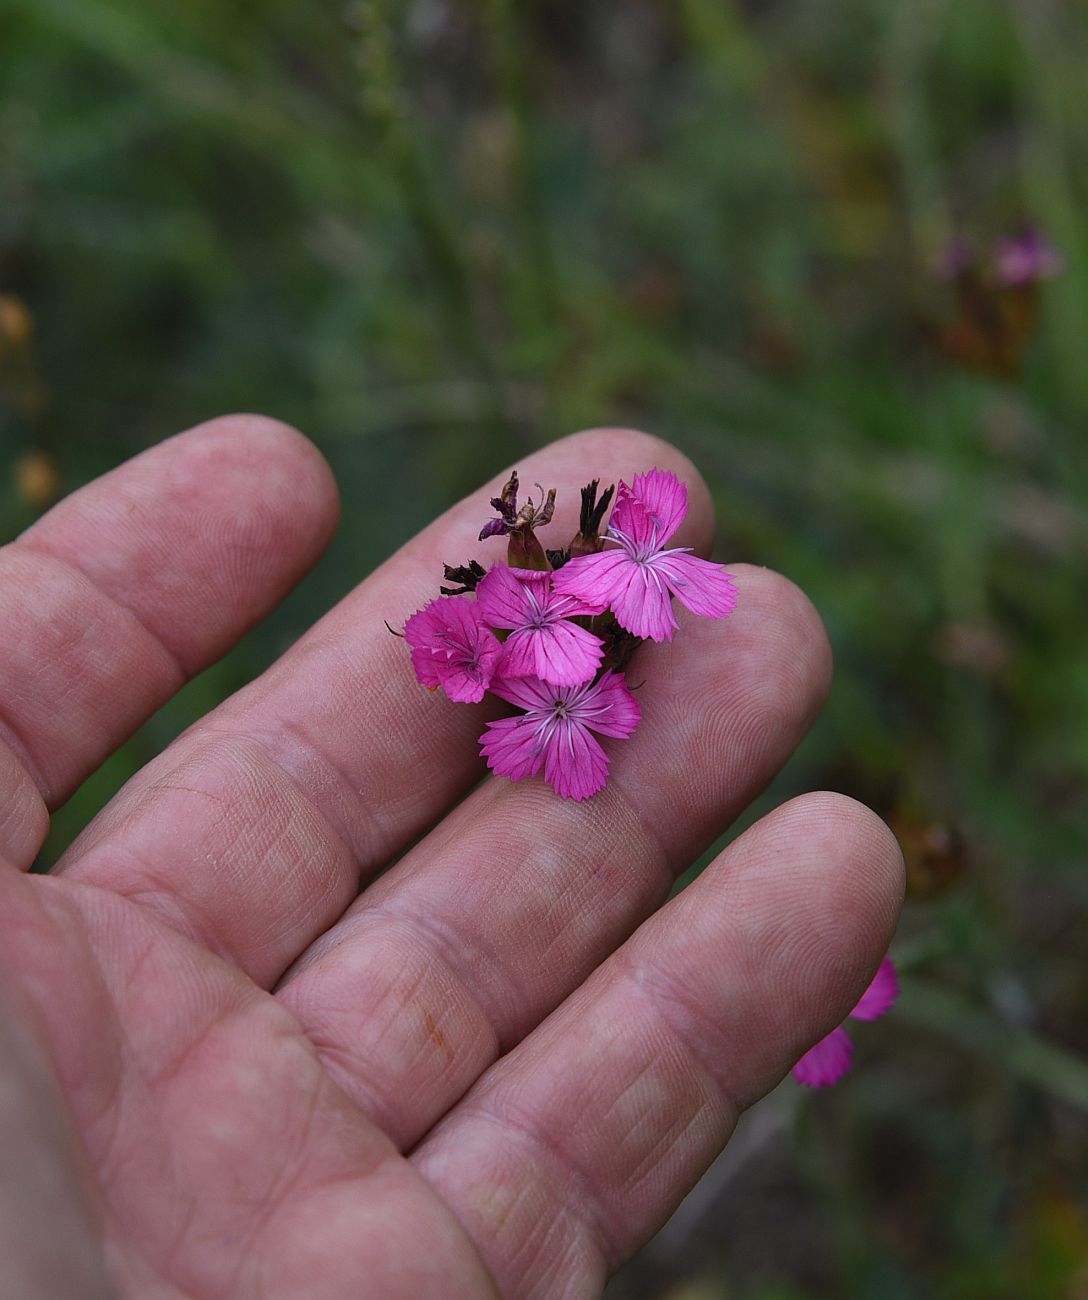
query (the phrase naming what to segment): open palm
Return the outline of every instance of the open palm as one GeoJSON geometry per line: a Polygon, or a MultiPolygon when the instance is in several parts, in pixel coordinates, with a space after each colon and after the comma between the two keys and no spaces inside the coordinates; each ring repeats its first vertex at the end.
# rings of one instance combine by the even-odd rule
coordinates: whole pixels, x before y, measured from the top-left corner
{"type": "MultiPolygon", "coordinates": [[[[233,417],[181,434],[67,499],[0,555],[0,1014],[0,1054],[14,1081],[0,1089],[0,1143],[17,1158],[2,1172],[0,1294],[9,1271],[21,1300],[133,1297],[577,1297],[598,1295],[609,1272],[660,1225],[726,1141],[738,1116],[851,1008],[887,946],[901,895],[899,850],[873,815],[839,795],[811,795],[776,810],[732,844],[692,887],[662,908],[673,880],[773,776],[817,712],[830,678],[826,639],[812,607],[790,583],[766,571],[737,565],[739,608],[725,623],[687,618],[676,642],[639,648],[641,729],[615,750],[608,787],[583,805],[561,801],[541,780],[483,782],[476,741],[491,706],[454,705],[416,685],[404,646],[387,632],[433,596],[440,565],[483,554],[475,539],[498,483],[449,511],[352,592],[265,674],[188,731],[125,787],[48,877],[25,875],[43,837],[47,814],[141,721],[279,600],[317,555],[335,524],[336,492],[317,452],[290,429],[256,417],[233,417]]],[[[708,494],[689,463],[666,444],[633,431],[599,430],[569,438],[518,464],[523,480],[560,487],[555,538],[574,532],[580,484],[661,466],[688,482],[693,506],[678,541],[705,553],[713,532],[708,494]]]]}

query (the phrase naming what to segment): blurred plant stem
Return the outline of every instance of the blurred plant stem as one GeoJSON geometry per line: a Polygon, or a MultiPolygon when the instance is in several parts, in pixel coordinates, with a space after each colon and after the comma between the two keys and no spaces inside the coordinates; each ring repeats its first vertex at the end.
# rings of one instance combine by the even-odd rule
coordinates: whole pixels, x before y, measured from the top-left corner
{"type": "Polygon", "coordinates": [[[295,95],[280,85],[275,96],[254,96],[249,87],[243,88],[223,67],[175,48],[152,23],[107,0],[12,0],[13,6],[44,27],[50,27],[138,79],[155,94],[175,103],[182,112],[194,115],[218,133],[239,140],[285,172],[295,165],[300,138],[307,140],[305,163],[312,186],[341,193],[345,187],[339,161],[345,144],[341,117],[320,107],[312,98],[295,95]]]}
{"type": "Polygon", "coordinates": [[[358,11],[360,61],[363,80],[363,103],[370,118],[381,131],[390,163],[398,180],[408,212],[416,228],[422,250],[431,267],[454,347],[462,352],[481,380],[487,397],[487,413],[482,423],[497,446],[501,444],[504,422],[498,375],[490,357],[478,317],[470,275],[444,201],[438,197],[417,120],[407,104],[398,64],[386,0],[361,0],[358,11]]]}
{"type": "Polygon", "coordinates": [[[518,211],[522,250],[530,288],[532,319],[528,324],[536,327],[553,325],[559,308],[559,290],[556,264],[549,235],[546,208],[540,176],[524,42],[518,17],[510,0],[487,0],[486,8],[490,18],[489,28],[500,89],[514,128],[514,162],[518,191],[518,211]]]}
{"type": "Polygon", "coordinates": [[[1048,334],[1055,361],[1055,376],[1070,409],[1071,424],[1055,444],[1058,471],[1070,489],[1076,489],[1081,500],[1088,499],[1088,462],[1083,453],[1083,421],[1088,415],[1088,374],[1083,355],[1088,319],[1085,306],[1088,289],[1088,253],[1083,240],[1083,202],[1075,194],[1073,178],[1078,165],[1071,156],[1069,142],[1074,120],[1083,118],[1083,45],[1063,41],[1061,25],[1075,22],[1075,14],[1059,11],[1053,0],[1007,0],[1026,54],[1020,91],[1026,107],[1023,158],[1025,184],[1033,210],[1047,213],[1047,231],[1066,260],[1066,272],[1048,294],[1052,316],[1048,334]]]}
{"type": "Polygon", "coordinates": [[[1005,1024],[948,989],[926,981],[905,977],[902,981],[902,994],[895,1008],[896,1018],[939,1034],[975,1055],[1001,1066],[1008,1072],[1058,1098],[1082,1109],[1088,1109],[1088,1063],[1076,1056],[1028,1031],[1005,1024]]]}
{"type": "Polygon", "coordinates": [[[890,122],[898,159],[904,209],[916,264],[921,267],[930,265],[952,236],[952,225],[931,131],[929,107],[922,84],[922,70],[927,42],[934,39],[944,0],[917,0],[913,3],[891,6],[885,44],[884,76],[890,107],[890,122]]]}

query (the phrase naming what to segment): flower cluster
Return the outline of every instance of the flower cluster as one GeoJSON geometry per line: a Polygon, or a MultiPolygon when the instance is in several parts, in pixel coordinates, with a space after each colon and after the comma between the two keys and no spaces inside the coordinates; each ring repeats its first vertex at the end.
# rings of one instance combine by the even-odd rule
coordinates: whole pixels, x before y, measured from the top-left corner
{"type": "Polygon", "coordinates": [[[484,524],[479,541],[498,536],[507,538],[507,564],[486,569],[475,560],[458,567],[445,566],[443,594],[407,620],[404,631],[418,681],[458,702],[477,703],[489,692],[522,711],[489,724],[479,741],[489,768],[515,781],[540,772],[561,796],[581,801],[604,787],[609,759],[596,736],[627,739],[640,721],[640,709],[624,678],[624,669],[640,640],[669,641],[678,626],[671,606],[674,597],[695,615],[725,617],[736,603],[733,580],[722,567],[691,554],[691,548],[667,546],[688,512],[687,489],[672,473],[655,469],[599,493],[599,479],[583,488],[579,531],[564,550],[545,550],[535,532],[554,517],[555,490],[519,506],[516,471],[491,503],[498,516],[484,524]],[[601,527],[614,495],[615,503],[606,529],[601,527]]]}

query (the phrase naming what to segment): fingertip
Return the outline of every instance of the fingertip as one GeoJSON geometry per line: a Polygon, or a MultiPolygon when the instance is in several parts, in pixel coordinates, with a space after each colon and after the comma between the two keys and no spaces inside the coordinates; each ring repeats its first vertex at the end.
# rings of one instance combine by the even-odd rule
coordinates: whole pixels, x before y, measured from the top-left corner
{"type": "MultiPolygon", "coordinates": [[[[148,587],[148,623],[161,629],[163,605],[173,597],[183,606],[201,599],[200,618],[172,617],[171,648],[189,671],[226,648],[244,628],[261,618],[312,566],[330,541],[339,516],[339,493],[331,471],[316,445],[288,424],[260,415],[244,413],[219,417],[168,440],[146,454],[144,492],[155,513],[148,512],[145,526],[156,548],[161,550],[166,536],[187,547],[188,564],[183,586],[167,590],[153,582],[148,587]],[[218,623],[219,635],[213,638],[209,630],[218,623]]],[[[117,472],[133,471],[143,457],[117,472]]],[[[124,593],[129,602],[139,599],[133,592],[124,593]]]]}
{"type": "MultiPolygon", "coordinates": [[[[5,648],[3,667],[5,724],[0,730],[49,805],[53,806],[187,679],[216,659],[283,598],[319,557],[335,525],[338,495],[330,473],[318,450],[291,427],[259,415],[236,415],[217,419],[156,445],[64,498],[1,553],[3,615],[20,633],[5,648]]],[[[19,796],[19,815],[0,806],[0,843],[14,835],[20,857],[33,852],[43,830],[42,810],[19,796]]]]}
{"type": "Polygon", "coordinates": [[[808,1048],[845,1020],[867,987],[894,934],[903,895],[903,863],[897,842],[880,819],[857,800],[828,791],[798,796],[770,813],[731,844],[691,887],[673,901],[675,933],[685,936],[672,955],[671,985],[702,991],[700,1001],[718,1009],[722,1033],[712,1064],[728,1094],[743,1108],[773,1087],[808,1048]]]}
{"type": "Polygon", "coordinates": [[[759,653],[783,661],[775,678],[776,689],[787,689],[791,682],[808,702],[806,716],[811,721],[822,707],[830,691],[833,672],[833,653],[822,617],[806,593],[791,580],[775,570],[745,563],[727,565],[736,580],[738,591],[737,606],[727,625],[730,639],[745,646],[751,644],[759,653]]]}
{"type": "Polygon", "coordinates": [[[905,875],[903,855],[895,836],[880,817],[857,799],[832,791],[817,791],[796,797],[777,811],[783,822],[782,834],[806,837],[810,844],[808,864],[816,876],[820,901],[829,918],[837,918],[840,927],[825,931],[829,939],[837,940],[849,965],[857,968],[859,947],[864,951],[860,965],[870,976],[892,940],[904,897],[905,875]]]}
{"type": "Polygon", "coordinates": [[[292,426],[272,417],[246,412],[220,416],[168,440],[172,443],[184,443],[200,463],[197,468],[208,479],[222,475],[224,496],[240,491],[258,502],[278,521],[312,533],[314,546],[327,542],[338,523],[340,504],[338,487],[329,465],[314,443],[292,426]]]}

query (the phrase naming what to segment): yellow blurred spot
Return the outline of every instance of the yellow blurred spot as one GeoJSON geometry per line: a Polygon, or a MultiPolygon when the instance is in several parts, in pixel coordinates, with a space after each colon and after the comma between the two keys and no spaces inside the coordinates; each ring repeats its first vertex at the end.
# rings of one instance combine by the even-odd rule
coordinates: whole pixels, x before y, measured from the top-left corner
{"type": "Polygon", "coordinates": [[[32,451],[19,458],[14,467],[15,483],[18,495],[26,503],[38,509],[43,509],[50,505],[60,493],[61,483],[60,470],[53,458],[40,451],[32,451]]]}
{"type": "Polygon", "coordinates": [[[7,351],[15,352],[23,349],[29,342],[33,329],[33,322],[29,311],[20,299],[12,295],[0,294],[0,355],[7,351]]]}

